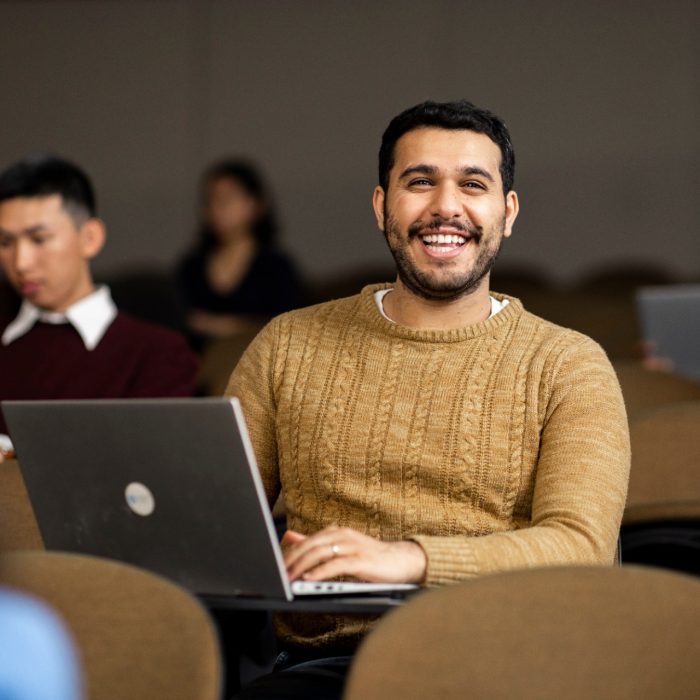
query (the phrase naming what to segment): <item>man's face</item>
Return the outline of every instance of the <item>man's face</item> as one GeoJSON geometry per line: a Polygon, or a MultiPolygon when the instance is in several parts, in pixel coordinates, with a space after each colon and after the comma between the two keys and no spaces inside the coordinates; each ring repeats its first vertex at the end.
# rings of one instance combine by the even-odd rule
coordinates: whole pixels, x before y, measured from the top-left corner
{"type": "Polygon", "coordinates": [[[395,162],[390,173],[387,193],[380,186],[375,190],[373,204],[379,228],[383,231],[398,268],[399,279],[411,292],[423,298],[435,300],[456,299],[488,283],[488,275],[504,237],[509,237],[518,211],[516,192],[504,194],[500,171],[501,153],[499,147],[486,135],[467,130],[450,130],[430,127],[416,129],[403,135],[395,145],[395,162]]]}
{"type": "Polygon", "coordinates": [[[0,263],[9,281],[19,294],[41,308],[51,311],[64,311],[71,305],[91,292],[93,288],[88,262],[101,248],[104,241],[104,232],[100,221],[91,219],[79,226],[65,209],[61,195],[51,195],[43,197],[19,197],[0,202],[0,263]]]}

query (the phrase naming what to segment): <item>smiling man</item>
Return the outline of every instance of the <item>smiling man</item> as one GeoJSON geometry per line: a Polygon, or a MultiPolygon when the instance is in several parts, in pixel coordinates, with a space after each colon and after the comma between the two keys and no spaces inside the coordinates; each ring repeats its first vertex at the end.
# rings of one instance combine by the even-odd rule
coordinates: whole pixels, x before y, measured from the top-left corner
{"type": "MultiPolygon", "coordinates": [[[[52,156],[23,159],[0,174],[0,264],[7,279],[23,301],[15,319],[0,319],[0,399],[59,399],[187,396],[193,394],[197,362],[183,338],[172,331],[149,324],[117,310],[106,287],[94,284],[89,264],[106,242],[105,224],[96,216],[95,197],[87,176],[77,166],[52,156]]],[[[0,413],[0,452],[11,447],[0,413]]]]}
{"type": "Polygon", "coordinates": [[[501,156],[499,147],[486,134],[463,130],[450,130],[425,126],[405,133],[396,144],[392,164],[382,176],[384,181],[374,192],[374,207],[379,227],[384,233],[397,265],[399,281],[393,293],[383,300],[389,316],[393,313],[396,321],[424,327],[453,328],[486,318],[490,313],[488,274],[495,260],[504,237],[509,237],[518,211],[518,199],[509,182],[505,194],[499,171],[501,156]],[[416,313],[428,315],[424,318],[412,318],[416,313]]]}
{"type": "MultiPolygon", "coordinates": [[[[511,235],[520,204],[513,188],[514,154],[506,125],[492,113],[465,102],[420,104],[396,116],[385,131],[379,154],[379,184],[373,193],[374,212],[398,267],[396,281],[367,287],[356,296],[281,315],[270,323],[252,343],[233,373],[227,393],[241,398],[269,501],[274,502],[282,487],[288,515],[285,561],[290,578],[313,581],[342,577],[378,582],[411,582],[433,587],[510,569],[571,564],[612,565],[626,492],[630,457],[625,411],[616,377],[603,351],[591,339],[533,316],[514,298],[489,290],[489,273],[503,241],[511,235]]],[[[278,671],[252,685],[241,697],[339,697],[350,656],[373,622],[359,617],[297,615],[278,618],[277,631],[287,654],[278,671]],[[295,696],[295,682],[305,689],[295,696]]]]}

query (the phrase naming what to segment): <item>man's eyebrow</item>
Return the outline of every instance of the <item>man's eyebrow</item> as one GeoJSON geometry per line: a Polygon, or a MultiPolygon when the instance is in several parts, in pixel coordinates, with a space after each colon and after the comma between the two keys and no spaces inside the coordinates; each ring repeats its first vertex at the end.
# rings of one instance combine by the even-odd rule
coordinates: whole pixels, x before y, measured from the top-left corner
{"type": "Polygon", "coordinates": [[[10,236],[21,235],[32,235],[32,234],[47,230],[47,226],[41,223],[22,229],[17,235],[15,232],[9,231],[0,227],[0,235],[10,236]]]}
{"type": "Polygon", "coordinates": [[[494,178],[489,172],[480,167],[476,166],[466,166],[460,170],[460,173],[464,175],[479,175],[483,177],[491,182],[494,182],[494,178]]]}
{"type": "Polygon", "coordinates": [[[418,165],[411,166],[407,168],[399,175],[399,179],[403,179],[410,176],[414,174],[435,175],[438,171],[437,167],[426,164],[416,164],[418,165]]]}

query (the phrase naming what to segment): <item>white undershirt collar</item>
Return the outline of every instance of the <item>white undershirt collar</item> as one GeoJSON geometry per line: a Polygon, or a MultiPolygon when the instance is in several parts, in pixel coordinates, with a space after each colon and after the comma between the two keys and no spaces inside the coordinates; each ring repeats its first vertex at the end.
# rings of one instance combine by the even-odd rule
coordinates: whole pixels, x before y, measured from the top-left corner
{"type": "MultiPolygon", "coordinates": [[[[377,307],[382,316],[387,320],[393,323],[396,323],[386,313],[384,307],[384,297],[393,289],[389,288],[387,289],[381,289],[375,292],[374,296],[377,307]]],[[[507,299],[499,300],[490,295],[491,311],[488,318],[492,318],[494,316],[509,304],[509,300],[507,299]]]]}
{"type": "Polygon", "coordinates": [[[53,324],[70,323],[80,335],[87,350],[92,351],[99,343],[116,316],[118,312],[107,286],[100,286],[94,292],[80,300],[67,309],[65,313],[45,311],[25,299],[16,318],[8,325],[2,335],[1,341],[3,345],[8,345],[29,332],[34,326],[37,321],[53,324]]]}

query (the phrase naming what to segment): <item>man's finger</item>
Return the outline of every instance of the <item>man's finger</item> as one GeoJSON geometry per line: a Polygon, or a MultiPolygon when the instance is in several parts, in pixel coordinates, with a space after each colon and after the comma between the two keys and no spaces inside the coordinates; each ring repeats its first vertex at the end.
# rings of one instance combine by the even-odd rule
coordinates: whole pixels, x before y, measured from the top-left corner
{"type": "Polygon", "coordinates": [[[311,547],[305,547],[306,543],[303,543],[304,551],[300,552],[295,552],[296,555],[293,560],[286,562],[287,572],[291,580],[298,578],[325,562],[338,556],[333,550],[332,543],[320,542],[311,547]]]}
{"type": "MultiPolygon", "coordinates": [[[[284,557],[287,568],[293,565],[299,559],[315,548],[325,546],[332,547],[335,541],[339,539],[337,529],[327,528],[307,537],[301,536],[303,538],[295,542],[291,543],[291,547],[286,551],[284,557]]],[[[294,533],[296,536],[300,533],[294,533]]]]}
{"type": "Polygon", "coordinates": [[[295,545],[307,539],[307,536],[297,532],[289,530],[287,530],[284,534],[281,540],[281,546],[290,546],[295,545]]]}

